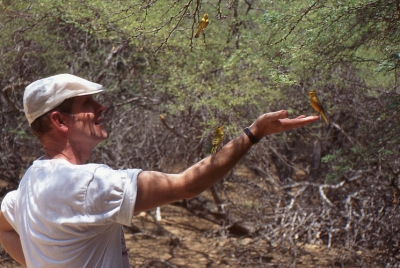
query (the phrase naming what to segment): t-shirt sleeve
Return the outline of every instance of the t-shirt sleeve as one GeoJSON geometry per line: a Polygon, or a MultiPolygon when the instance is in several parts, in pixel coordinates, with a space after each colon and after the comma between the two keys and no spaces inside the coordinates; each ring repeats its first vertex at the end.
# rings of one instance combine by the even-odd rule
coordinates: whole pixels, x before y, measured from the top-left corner
{"type": "Polygon", "coordinates": [[[104,223],[111,221],[130,226],[134,211],[137,193],[137,180],[138,174],[143,170],[139,169],[115,170],[105,167],[99,167],[95,172],[92,180],[88,186],[87,190],[85,206],[86,213],[95,221],[99,223],[103,222],[104,223]]]}
{"type": "Polygon", "coordinates": [[[14,190],[6,194],[6,195],[3,199],[1,205],[1,210],[3,214],[7,220],[16,231],[18,232],[15,221],[15,202],[17,191],[18,190],[14,190]]]}

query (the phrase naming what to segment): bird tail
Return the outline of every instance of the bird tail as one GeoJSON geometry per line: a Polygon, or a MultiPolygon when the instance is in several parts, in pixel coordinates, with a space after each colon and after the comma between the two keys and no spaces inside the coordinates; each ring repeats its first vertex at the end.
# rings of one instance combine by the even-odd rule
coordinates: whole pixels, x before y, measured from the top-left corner
{"type": "Polygon", "coordinates": [[[211,154],[215,154],[217,150],[218,146],[213,146],[212,151],[211,149],[211,154]]]}
{"type": "Polygon", "coordinates": [[[198,30],[195,35],[194,38],[198,38],[201,31],[202,30],[198,30]]]}
{"type": "Polygon", "coordinates": [[[327,125],[328,124],[329,126],[329,122],[327,118],[324,113],[321,113],[321,115],[325,121],[327,125]]]}

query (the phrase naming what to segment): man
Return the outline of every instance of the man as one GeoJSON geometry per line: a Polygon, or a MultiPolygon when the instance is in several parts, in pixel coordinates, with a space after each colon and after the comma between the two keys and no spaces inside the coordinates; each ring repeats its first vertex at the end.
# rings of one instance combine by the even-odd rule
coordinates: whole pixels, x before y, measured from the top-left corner
{"type": "Polygon", "coordinates": [[[61,74],[32,82],[24,92],[24,111],[33,132],[39,139],[46,154],[34,162],[22,179],[18,189],[7,194],[1,204],[0,223],[0,242],[7,252],[17,261],[26,267],[129,267],[128,259],[121,225],[130,225],[133,214],[148,210],[178,200],[195,197],[225,175],[242,158],[252,145],[264,136],[303,126],[319,120],[319,116],[301,116],[295,119],[288,119],[286,110],[262,115],[244,132],[224,146],[218,153],[195,164],[180,174],[168,174],[138,169],[114,170],[103,164],[85,164],[92,151],[99,143],[107,138],[107,134],[102,125],[105,107],[93,99],[93,95],[102,91],[102,86],[69,74],[61,74]]]}

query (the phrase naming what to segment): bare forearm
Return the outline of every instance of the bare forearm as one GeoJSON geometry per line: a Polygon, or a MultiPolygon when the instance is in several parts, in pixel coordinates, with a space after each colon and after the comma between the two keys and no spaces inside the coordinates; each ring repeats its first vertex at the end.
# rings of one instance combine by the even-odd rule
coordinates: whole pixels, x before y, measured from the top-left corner
{"type": "Polygon", "coordinates": [[[199,194],[208,188],[214,183],[228,173],[246,153],[251,148],[252,144],[249,139],[245,134],[241,134],[223,147],[215,154],[213,154],[192,166],[183,173],[184,179],[188,182],[187,184],[189,187],[188,192],[189,196],[187,198],[193,197],[199,194]]]}
{"type": "Polygon", "coordinates": [[[178,200],[191,198],[199,194],[211,186],[215,182],[226,174],[243,156],[251,146],[251,143],[245,135],[241,134],[235,139],[224,146],[221,150],[214,154],[193,165],[182,173],[178,174],[166,174],[161,172],[149,171],[144,171],[139,174],[138,181],[138,189],[135,209],[135,213],[143,211],[178,200]]]}
{"type": "Polygon", "coordinates": [[[25,267],[26,267],[26,264],[19,235],[14,231],[2,231],[4,232],[0,232],[0,243],[7,253],[16,261],[25,267]]]}

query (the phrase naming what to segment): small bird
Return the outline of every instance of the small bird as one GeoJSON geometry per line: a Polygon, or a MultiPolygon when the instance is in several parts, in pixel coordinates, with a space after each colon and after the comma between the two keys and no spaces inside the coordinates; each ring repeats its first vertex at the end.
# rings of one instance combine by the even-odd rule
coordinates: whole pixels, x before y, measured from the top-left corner
{"type": "Polygon", "coordinates": [[[324,120],[325,120],[326,124],[329,124],[329,122],[325,114],[325,112],[321,103],[318,98],[317,99],[316,92],[313,90],[312,90],[308,92],[308,93],[310,97],[310,102],[312,107],[319,113],[320,113],[324,120]]]}
{"type": "Polygon", "coordinates": [[[208,26],[209,22],[208,18],[208,14],[204,14],[204,15],[198,26],[197,32],[196,33],[194,37],[197,38],[198,38],[200,33],[208,26]]]}
{"type": "Polygon", "coordinates": [[[213,145],[211,152],[211,154],[212,154],[216,153],[218,148],[222,142],[223,140],[225,135],[223,131],[223,126],[219,126],[215,131],[214,137],[212,141],[212,145],[213,145]]]}

